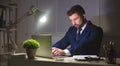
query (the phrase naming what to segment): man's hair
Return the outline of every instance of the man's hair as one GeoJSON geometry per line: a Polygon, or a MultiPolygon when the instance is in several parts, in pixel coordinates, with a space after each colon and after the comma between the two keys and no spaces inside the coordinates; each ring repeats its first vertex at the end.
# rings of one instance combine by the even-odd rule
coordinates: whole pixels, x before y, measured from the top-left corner
{"type": "Polygon", "coordinates": [[[70,16],[75,13],[76,13],[81,16],[85,14],[84,8],[82,6],[78,5],[74,5],[69,11],[68,9],[67,15],[70,16]]]}

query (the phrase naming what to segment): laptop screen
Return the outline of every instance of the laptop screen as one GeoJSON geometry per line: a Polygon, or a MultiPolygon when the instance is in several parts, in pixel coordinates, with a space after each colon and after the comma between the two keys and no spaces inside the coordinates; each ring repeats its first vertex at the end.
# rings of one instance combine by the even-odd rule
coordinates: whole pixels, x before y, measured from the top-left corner
{"type": "Polygon", "coordinates": [[[40,57],[38,56],[42,57],[45,57],[52,58],[52,47],[51,49],[52,45],[52,39],[50,34],[41,34],[39,35],[32,35],[32,38],[38,41],[39,41],[40,45],[41,46],[37,49],[36,54],[36,56],[40,57]]]}

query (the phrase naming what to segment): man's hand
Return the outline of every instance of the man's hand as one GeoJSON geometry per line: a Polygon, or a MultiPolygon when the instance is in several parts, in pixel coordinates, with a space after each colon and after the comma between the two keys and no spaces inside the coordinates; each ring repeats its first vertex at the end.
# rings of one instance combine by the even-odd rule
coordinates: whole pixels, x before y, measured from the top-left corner
{"type": "Polygon", "coordinates": [[[57,55],[59,55],[64,56],[65,54],[65,53],[62,49],[56,48],[52,48],[52,54],[56,56],[57,55]]]}

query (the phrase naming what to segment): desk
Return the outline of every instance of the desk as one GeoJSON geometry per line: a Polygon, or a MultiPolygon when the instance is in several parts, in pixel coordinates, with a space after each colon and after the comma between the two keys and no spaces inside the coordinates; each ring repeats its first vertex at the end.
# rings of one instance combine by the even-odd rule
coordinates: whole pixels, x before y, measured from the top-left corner
{"type": "Polygon", "coordinates": [[[45,66],[49,66],[47,65],[52,66],[58,66],[56,65],[63,66],[119,66],[119,64],[108,64],[103,61],[77,61],[75,60],[71,57],[60,58],[63,60],[50,59],[48,58],[37,57],[33,60],[29,60],[25,58],[24,59],[21,55],[21,57],[18,57],[15,55],[11,57],[8,62],[8,66],[42,66],[40,65],[45,66]]]}

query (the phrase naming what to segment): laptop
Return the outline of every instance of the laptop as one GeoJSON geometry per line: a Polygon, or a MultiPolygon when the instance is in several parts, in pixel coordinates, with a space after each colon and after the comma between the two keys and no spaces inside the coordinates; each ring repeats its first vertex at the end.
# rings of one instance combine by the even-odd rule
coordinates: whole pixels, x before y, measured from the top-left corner
{"type": "Polygon", "coordinates": [[[32,35],[32,38],[38,41],[39,41],[40,45],[41,46],[37,49],[36,53],[36,57],[40,57],[53,58],[52,51],[52,38],[50,37],[53,37],[49,34],[41,34],[39,35],[32,35]]]}

